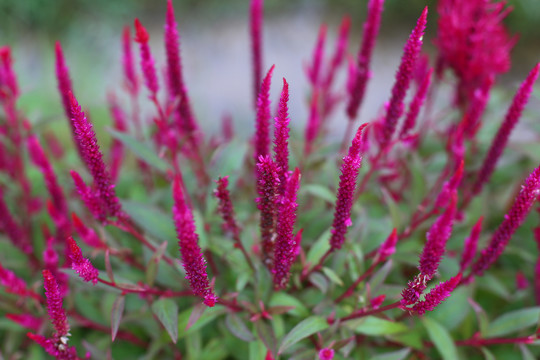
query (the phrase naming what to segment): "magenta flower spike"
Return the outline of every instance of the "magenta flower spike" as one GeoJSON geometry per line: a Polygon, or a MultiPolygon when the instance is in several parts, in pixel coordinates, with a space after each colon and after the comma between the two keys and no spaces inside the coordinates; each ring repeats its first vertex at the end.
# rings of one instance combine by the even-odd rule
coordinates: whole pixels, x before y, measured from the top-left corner
{"type": "Polygon", "coordinates": [[[376,262],[384,262],[390,256],[395,253],[397,241],[398,241],[397,229],[395,227],[392,232],[379,248],[377,252],[377,258],[376,262]]]}
{"type": "MultiPolygon", "coordinates": [[[[111,145],[109,153],[110,153],[110,176],[112,182],[116,182],[118,178],[119,174],[124,158],[124,146],[120,140],[114,138],[111,145]]],[[[109,107],[109,111],[113,120],[113,125],[115,130],[119,132],[127,132],[127,126],[124,113],[118,104],[116,99],[114,95],[110,94],[108,97],[109,107]]]]}
{"type": "Polygon", "coordinates": [[[79,174],[75,171],[71,169],[70,173],[74,182],[77,191],[81,199],[85,205],[92,214],[94,218],[101,222],[105,222],[107,217],[106,212],[103,207],[102,201],[100,200],[98,196],[91,188],[86,185],[84,181],[79,174]]]}
{"type": "Polygon", "coordinates": [[[43,270],[42,273],[43,277],[48,314],[55,330],[55,339],[58,339],[69,336],[69,330],[70,330],[65,310],[63,308],[63,302],[57,281],[49,270],[43,270]]]}
{"type": "Polygon", "coordinates": [[[366,21],[363,28],[362,44],[357,56],[357,66],[355,70],[355,75],[352,79],[352,85],[349,91],[349,98],[346,111],[348,116],[351,121],[357,117],[358,111],[363,100],[367,83],[370,77],[370,65],[372,54],[378,34],[381,22],[381,17],[383,9],[384,0],[369,0],[368,5],[368,12],[366,21]]]}
{"type": "Polygon", "coordinates": [[[319,93],[316,88],[312,94],[310,105],[310,111],[308,121],[306,126],[305,135],[305,139],[304,154],[306,157],[311,153],[314,141],[316,139],[320,129],[319,99],[319,93]]]}
{"type": "Polygon", "coordinates": [[[307,70],[308,78],[314,88],[319,85],[319,79],[323,60],[324,52],[324,47],[326,40],[327,27],[325,23],[320,26],[316,45],[313,51],[312,60],[312,64],[307,70]]]}
{"type": "Polygon", "coordinates": [[[350,217],[356,187],[357,179],[362,160],[360,153],[360,149],[362,145],[362,131],[368,124],[363,124],[358,129],[346,156],[343,159],[343,163],[341,167],[341,173],[335,208],[333,224],[332,224],[330,244],[332,250],[340,249],[344,242],[348,227],[352,225],[350,217]]]}
{"type": "Polygon", "coordinates": [[[72,261],[71,264],[72,269],[86,282],[92,282],[93,286],[97,284],[99,275],[99,271],[92,265],[89,259],[83,257],[82,253],[79,247],[72,237],[70,235],[67,239],[69,251],[69,255],[72,261]]]}
{"type": "Polygon", "coordinates": [[[76,140],[80,147],[85,162],[89,171],[93,177],[96,194],[99,198],[108,217],[123,217],[120,203],[117,197],[109,174],[106,169],[105,164],[97,142],[96,135],[90,123],[76,100],[70,92],[71,104],[71,111],[73,115],[72,121],[75,127],[76,140]]]}
{"type": "Polygon", "coordinates": [[[476,254],[478,241],[482,228],[483,217],[480,217],[476,224],[473,227],[469,236],[465,240],[464,247],[462,255],[460,262],[460,272],[462,272],[470,265],[476,254]]]}
{"type": "Polygon", "coordinates": [[[134,24],[136,32],[135,41],[139,43],[140,55],[140,64],[146,86],[150,93],[151,98],[157,99],[157,93],[159,89],[158,79],[156,73],[154,59],[151,53],[150,48],[148,43],[149,39],[149,36],[147,31],[137,18],[134,20],[134,24]]]}
{"type": "Polygon", "coordinates": [[[457,194],[454,192],[451,197],[450,202],[445,212],[440,216],[437,219],[426,234],[427,239],[420,257],[419,265],[419,269],[422,275],[426,276],[429,281],[435,274],[441,261],[446,249],[446,244],[452,232],[452,228],[457,209],[457,194]]]}
{"type": "Polygon", "coordinates": [[[420,53],[423,41],[423,37],[427,21],[428,8],[426,7],[423,11],[404,48],[403,55],[401,61],[392,90],[392,94],[383,123],[381,131],[382,131],[380,142],[381,148],[386,148],[390,141],[395,130],[398,120],[402,114],[404,106],[404,100],[411,81],[416,61],[420,53]]]}
{"type": "Polygon", "coordinates": [[[134,58],[132,48],[131,38],[131,34],[129,26],[125,26],[123,30],[122,42],[122,46],[123,54],[122,60],[124,79],[124,83],[128,92],[132,95],[137,95],[139,88],[139,82],[137,77],[136,70],[134,64],[134,58]]]}
{"type": "Polygon", "coordinates": [[[334,350],[330,348],[324,348],[320,350],[318,355],[320,360],[333,360],[334,356],[334,350]]]}
{"type": "Polygon", "coordinates": [[[481,87],[473,91],[473,97],[464,116],[464,134],[469,140],[475,137],[482,124],[481,122],[481,118],[488,103],[491,89],[494,83],[494,76],[488,76],[481,86],[481,87]]]}
{"type": "Polygon", "coordinates": [[[416,121],[419,114],[420,110],[423,105],[425,101],[426,97],[431,81],[433,69],[430,69],[422,81],[415,94],[413,99],[410,104],[408,112],[399,135],[400,138],[404,138],[408,133],[411,130],[415,127],[416,121]]]}
{"type": "Polygon", "coordinates": [[[213,307],[218,299],[210,287],[206,268],[206,262],[202,255],[202,251],[198,243],[198,238],[192,213],[187,204],[182,189],[182,181],[179,174],[174,178],[173,187],[173,191],[174,205],[172,211],[179,242],[180,252],[181,253],[183,266],[186,272],[186,278],[189,280],[190,286],[195,295],[202,297],[206,306],[213,307]]]}
{"type": "Polygon", "coordinates": [[[472,274],[480,276],[496,261],[503,251],[516,230],[523,222],[534,205],[538,200],[540,193],[540,165],[529,175],[516,198],[511,208],[505,216],[503,221],[492,236],[490,241],[486,248],[483,249],[480,256],[475,262],[472,267],[472,274]]]}
{"type": "MultiPolygon", "coordinates": [[[[55,46],[56,62],[56,74],[58,86],[67,119],[71,119],[71,104],[69,96],[69,93],[73,91],[72,85],[69,73],[69,70],[65,62],[62,48],[60,43],[56,42],[55,46]]],[[[73,124],[71,129],[74,131],[73,124]]]]}
{"type": "MultiPolygon", "coordinates": [[[[537,261],[535,265],[534,274],[534,288],[535,300],[537,305],[540,305],[540,254],[537,258],[537,261]]],[[[536,227],[533,231],[536,244],[539,251],[540,253],[540,227],[536,227]]]]}
{"type": "Polygon", "coordinates": [[[24,280],[16,276],[16,274],[9,270],[3,267],[0,262],[0,285],[5,288],[5,292],[17,295],[22,297],[26,297],[30,296],[40,301],[40,296],[31,290],[30,290],[28,286],[24,280]]]}
{"type": "Polygon", "coordinates": [[[442,302],[448,298],[459,283],[462,277],[462,273],[457,273],[459,274],[447,281],[443,282],[439,284],[428,293],[426,295],[424,300],[417,303],[412,307],[412,311],[416,312],[419,315],[424,315],[428,311],[432,311],[442,302]]]}
{"type": "MultiPolygon", "coordinates": [[[[19,94],[19,90],[17,82],[17,78],[13,69],[12,63],[11,50],[9,47],[5,46],[0,48],[0,60],[1,64],[0,75],[0,86],[4,85],[9,90],[11,94],[9,96],[16,100],[19,94]]],[[[0,93],[0,98],[2,95],[0,93]]]]}
{"type": "Polygon", "coordinates": [[[272,263],[274,248],[274,238],[277,208],[277,194],[279,182],[278,171],[277,165],[273,162],[270,156],[266,155],[265,157],[260,157],[257,164],[258,176],[258,185],[257,187],[259,196],[256,200],[258,209],[260,210],[260,226],[263,261],[269,268],[272,263]]]}
{"type": "Polygon", "coordinates": [[[240,230],[236,222],[234,210],[230,196],[230,193],[228,189],[228,176],[220,177],[216,182],[218,186],[216,190],[214,190],[214,194],[218,200],[218,211],[224,221],[222,226],[224,230],[232,234],[235,240],[238,238],[240,230]]]}
{"type": "Polygon", "coordinates": [[[288,112],[288,104],[289,97],[288,84],[283,77],[283,88],[281,94],[279,105],[278,115],[275,119],[274,142],[274,157],[277,167],[279,182],[278,192],[281,196],[285,190],[289,168],[289,163],[288,165],[289,157],[288,143],[289,135],[289,124],[290,120],[288,112]]]}
{"type": "Polygon", "coordinates": [[[8,319],[16,323],[25,328],[33,331],[38,332],[41,327],[43,323],[43,319],[35,317],[29,314],[12,314],[6,313],[5,316],[8,319]]]}
{"type": "Polygon", "coordinates": [[[539,62],[531,71],[525,80],[521,85],[513,99],[512,103],[506,114],[505,118],[493,140],[472,188],[471,196],[478,194],[482,189],[485,183],[489,180],[502,153],[507,143],[512,130],[519,120],[532,92],[534,83],[538,77],[540,68],[539,62]]]}
{"type": "Polygon", "coordinates": [[[106,246],[92,228],[87,227],[82,221],[76,214],[77,213],[72,213],[71,215],[74,227],[80,237],[84,242],[87,245],[94,248],[107,248],[106,246]]]}
{"type": "Polygon", "coordinates": [[[344,16],[341,23],[338,38],[335,49],[328,72],[323,84],[324,88],[328,90],[331,86],[334,80],[336,71],[343,62],[347,51],[348,42],[350,26],[351,21],[349,16],[344,16]]]}
{"type": "Polygon", "coordinates": [[[34,250],[32,245],[26,233],[22,227],[16,221],[11,214],[7,205],[4,198],[4,193],[2,188],[0,185],[0,228],[7,236],[13,244],[16,247],[26,254],[32,254],[34,250]]]}
{"type": "Polygon", "coordinates": [[[296,220],[296,211],[298,206],[297,201],[297,195],[301,176],[298,167],[288,179],[285,192],[281,198],[279,212],[277,218],[275,247],[274,254],[274,262],[272,270],[275,289],[282,289],[286,287],[290,276],[290,269],[295,258],[296,258],[297,242],[294,236],[293,231],[296,220]]]}
{"type": "MultiPolygon", "coordinates": [[[[264,0],[251,0],[250,7],[250,28],[251,46],[253,66],[253,71],[254,101],[256,106],[258,107],[259,89],[262,76],[262,32],[264,0]]],[[[259,155],[265,155],[264,153],[259,155]]]]}
{"type": "Polygon", "coordinates": [[[269,123],[271,115],[270,104],[270,88],[272,75],[275,67],[273,64],[264,79],[259,89],[256,112],[255,137],[254,136],[255,150],[254,156],[256,163],[261,156],[267,156],[270,152],[270,146],[269,123]]]}

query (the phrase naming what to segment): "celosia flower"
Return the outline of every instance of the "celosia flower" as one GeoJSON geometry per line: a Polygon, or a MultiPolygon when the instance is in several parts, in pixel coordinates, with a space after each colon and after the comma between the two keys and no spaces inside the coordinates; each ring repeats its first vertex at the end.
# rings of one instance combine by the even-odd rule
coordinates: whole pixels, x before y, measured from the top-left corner
{"type": "Polygon", "coordinates": [[[344,60],[347,49],[349,33],[350,25],[351,20],[349,16],[344,16],[341,23],[340,27],[338,40],[337,40],[335,49],[334,54],[331,61],[330,68],[327,73],[327,75],[323,83],[323,87],[328,90],[332,84],[335,77],[335,74],[338,68],[344,60]]]}
{"type": "Polygon", "coordinates": [[[137,18],[134,22],[136,32],[135,41],[139,43],[140,53],[140,62],[141,68],[145,82],[146,86],[150,92],[152,98],[156,98],[159,88],[158,81],[155,68],[154,60],[148,43],[149,37],[148,33],[144,27],[137,18]]]}
{"type": "Polygon", "coordinates": [[[296,210],[298,206],[296,201],[300,178],[300,172],[297,167],[292,175],[288,178],[285,191],[281,198],[278,216],[277,218],[275,248],[274,254],[273,277],[274,286],[278,289],[282,289],[286,287],[290,276],[290,268],[296,256],[297,241],[293,237],[293,231],[296,220],[296,210]]]}
{"type": "Polygon", "coordinates": [[[540,63],[538,63],[531,71],[525,80],[521,85],[513,99],[512,103],[506,114],[505,118],[493,140],[489,150],[479,171],[472,189],[472,195],[478,194],[482,189],[484,184],[489,180],[502,153],[507,143],[512,130],[520,118],[523,110],[527,103],[532,92],[534,83],[539,75],[540,63]]]}
{"type": "Polygon", "coordinates": [[[470,139],[474,138],[481,125],[481,117],[486,107],[489,100],[491,87],[494,83],[494,76],[488,76],[484,82],[482,83],[480,87],[474,90],[472,98],[463,119],[465,136],[470,139]]]}
{"type": "Polygon", "coordinates": [[[92,125],[88,120],[73,95],[70,92],[71,102],[71,111],[73,116],[72,120],[74,124],[75,128],[76,139],[80,146],[84,160],[94,180],[94,184],[96,189],[96,194],[103,204],[103,208],[106,212],[106,216],[115,217],[122,217],[121,206],[119,201],[115,193],[114,186],[111,181],[109,174],[106,169],[92,125]]]}
{"type": "Polygon", "coordinates": [[[11,51],[9,47],[5,46],[0,48],[0,86],[0,93],[4,93],[4,89],[9,89],[11,98],[16,99],[19,93],[17,79],[14,71],[12,65],[11,51]]]}
{"type": "Polygon", "coordinates": [[[380,306],[384,301],[386,297],[386,294],[382,294],[370,300],[370,304],[373,309],[378,309],[380,306]]]}
{"type": "Polygon", "coordinates": [[[235,240],[238,239],[239,233],[239,228],[236,222],[235,217],[234,210],[230,196],[228,188],[228,176],[220,177],[216,182],[218,186],[216,190],[214,190],[214,194],[219,201],[218,206],[218,210],[224,222],[222,226],[224,230],[230,232],[233,236],[235,240]]]}
{"type": "Polygon", "coordinates": [[[99,220],[100,222],[104,222],[106,219],[106,214],[103,208],[102,203],[97,194],[94,193],[91,188],[87,186],[79,174],[76,171],[72,170],[70,172],[71,175],[78,193],[84,203],[95,219],[99,220]]]}
{"type": "Polygon", "coordinates": [[[319,99],[319,93],[316,89],[312,94],[310,105],[310,111],[309,116],[306,127],[305,134],[305,142],[304,153],[306,157],[311,153],[313,143],[317,136],[319,132],[320,128],[319,99]]]}
{"type": "Polygon", "coordinates": [[[33,253],[33,247],[26,233],[23,229],[16,221],[12,216],[5,202],[4,198],[4,194],[2,186],[0,186],[0,229],[6,234],[13,244],[15,246],[28,255],[33,253]]]}
{"type": "Polygon", "coordinates": [[[6,292],[10,293],[24,297],[30,296],[36,299],[40,299],[39,295],[29,289],[25,281],[16,276],[13,272],[3,267],[0,262],[0,285],[4,287],[6,292]]]}
{"type": "Polygon", "coordinates": [[[392,94],[383,123],[380,143],[382,148],[386,147],[390,141],[398,121],[403,111],[404,106],[403,102],[410,84],[416,61],[420,53],[423,41],[423,35],[426,27],[427,19],[427,6],[423,11],[404,48],[403,55],[401,61],[392,90],[392,94]]]}
{"type": "Polygon", "coordinates": [[[44,267],[52,273],[55,274],[58,272],[59,264],[59,257],[58,253],[54,247],[54,238],[49,236],[46,240],[46,245],[44,250],[42,254],[43,258],[44,267]]]}
{"type": "Polygon", "coordinates": [[[288,88],[288,84],[284,78],[283,80],[283,88],[281,94],[279,105],[278,115],[275,119],[274,140],[274,157],[278,172],[278,176],[280,181],[278,189],[278,193],[281,195],[285,192],[286,182],[289,170],[289,166],[288,162],[289,158],[288,142],[289,136],[289,124],[290,120],[288,112],[288,107],[287,103],[289,98],[288,88]]]}
{"type": "Polygon", "coordinates": [[[451,198],[455,194],[457,194],[457,190],[461,182],[463,176],[464,166],[464,162],[465,161],[461,160],[456,171],[455,171],[450,180],[444,182],[443,186],[435,201],[434,206],[435,209],[444,209],[447,205],[451,198]]]}
{"type": "Polygon", "coordinates": [[[269,268],[272,262],[274,247],[273,234],[274,236],[276,217],[276,206],[277,192],[279,181],[277,165],[272,161],[271,157],[268,155],[264,157],[261,156],[257,164],[258,176],[258,185],[257,187],[259,196],[256,200],[258,209],[260,210],[260,225],[262,249],[263,261],[269,268]]]}
{"type": "Polygon", "coordinates": [[[401,293],[402,300],[400,300],[401,308],[406,309],[406,306],[414,304],[418,301],[423,292],[427,287],[427,282],[431,279],[426,275],[422,274],[418,274],[413,280],[408,282],[407,286],[401,293]]]}
{"type": "Polygon", "coordinates": [[[350,217],[356,187],[357,179],[362,160],[360,154],[360,150],[362,139],[362,131],[368,124],[363,124],[358,129],[346,156],[343,159],[343,163],[341,167],[341,173],[335,208],[333,224],[332,224],[330,244],[333,250],[341,248],[345,240],[345,236],[348,227],[352,225],[350,217]]]}
{"type": "Polygon", "coordinates": [[[254,142],[255,151],[254,155],[255,161],[259,161],[259,157],[268,155],[270,151],[270,146],[269,123],[271,115],[270,114],[270,101],[269,97],[272,74],[275,66],[273,65],[269,70],[262,83],[258,95],[256,110],[256,118],[254,142]]]}
{"type": "Polygon", "coordinates": [[[510,67],[510,52],[515,43],[515,39],[510,37],[502,22],[505,17],[509,12],[509,8],[505,9],[506,1],[496,2],[488,0],[443,0],[438,2],[437,10],[439,14],[437,39],[435,43],[439,49],[441,69],[447,67],[451,68],[459,79],[457,90],[457,101],[462,104],[473,98],[474,91],[480,87],[489,76],[494,76],[508,71],[510,67]]]}
{"type": "Polygon", "coordinates": [[[213,307],[217,301],[217,297],[213,292],[210,286],[206,269],[206,262],[203,257],[201,249],[198,243],[198,238],[192,213],[187,204],[183,193],[180,175],[177,175],[174,180],[173,187],[173,191],[174,205],[172,211],[178,237],[183,266],[186,272],[186,277],[189,281],[191,288],[195,295],[203,297],[206,306],[213,307]]]}
{"type": "Polygon", "coordinates": [[[474,258],[476,254],[478,241],[482,228],[483,217],[480,217],[476,224],[472,227],[469,237],[466,238],[462,255],[460,262],[460,272],[463,272],[470,264],[474,258]]]}
{"type": "Polygon", "coordinates": [[[424,300],[417,303],[412,307],[413,311],[420,315],[424,315],[426,311],[432,311],[442,302],[449,297],[451,293],[459,283],[461,279],[462,275],[460,272],[459,274],[447,281],[440,283],[427,294],[426,295],[424,300]]]}
{"type": "Polygon", "coordinates": [[[122,61],[124,78],[124,82],[126,87],[131,94],[134,95],[138,93],[139,85],[134,64],[134,59],[131,44],[131,35],[129,26],[125,26],[123,30],[122,43],[123,54],[122,61]]]}
{"type": "Polygon", "coordinates": [[[402,128],[399,135],[400,138],[404,138],[410,130],[414,128],[419,113],[421,108],[424,103],[431,80],[433,69],[430,69],[425,76],[417,90],[412,101],[409,106],[409,110],[404,121],[402,128]]]}
{"type": "Polygon", "coordinates": [[[55,339],[58,339],[69,336],[69,330],[70,330],[65,311],[63,308],[63,301],[60,293],[58,284],[55,278],[49,270],[43,270],[42,272],[44,283],[45,293],[48,313],[55,330],[55,339]]]}
{"type": "Polygon", "coordinates": [[[334,357],[334,350],[330,348],[324,348],[319,351],[319,359],[322,360],[332,360],[334,357]]]}
{"type": "Polygon", "coordinates": [[[529,283],[529,282],[525,276],[521,271],[518,271],[516,274],[516,288],[519,290],[523,290],[528,288],[530,284],[529,283]]]}
{"type": "Polygon", "coordinates": [[[317,42],[313,52],[312,59],[312,64],[307,70],[308,78],[314,87],[318,86],[318,82],[321,70],[322,63],[324,51],[324,45],[326,40],[326,36],[327,28],[326,24],[322,24],[320,27],[317,42]]]}
{"type": "Polygon", "coordinates": [[[96,248],[106,248],[106,246],[92,228],[88,228],[80,219],[75,213],[71,213],[74,226],[77,232],[84,242],[89,246],[96,248]]]}
{"type": "Polygon", "coordinates": [[[395,252],[397,241],[398,241],[397,230],[395,227],[392,232],[379,248],[377,251],[377,258],[376,262],[382,262],[386,261],[387,258],[395,252]]]}
{"type": "Polygon", "coordinates": [[[381,21],[381,16],[383,9],[384,0],[369,0],[368,5],[368,11],[367,18],[363,28],[362,44],[357,57],[357,65],[354,69],[354,77],[351,77],[352,81],[349,91],[349,100],[347,106],[347,114],[350,120],[355,119],[359,108],[363,100],[366,86],[371,74],[369,68],[373,50],[379,30],[381,21]]]}
{"type": "MultiPolygon", "coordinates": [[[[115,138],[114,138],[111,145],[110,152],[110,170],[111,181],[115,182],[117,180],[119,173],[124,157],[124,147],[121,141],[115,138]]],[[[127,128],[125,117],[124,113],[118,104],[115,96],[111,93],[108,97],[109,107],[109,111],[113,120],[113,125],[115,130],[119,132],[126,132],[127,128]]]]}
{"type": "Polygon", "coordinates": [[[43,319],[35,317],[29,314],[10,314],[8,313],[4,316],[8,319],[18,324],[23,327],[36,332],[42,327],[43,319]]]}
{"type": "MultiPolygon", "coordinates": [[[[250,26],[251,44],[253,67],[254,100],[257,106],[259,96],[259,88],[262,76],[262,33],[263,11],[264,0],[251,0],[250,9],[250,26]]],[[[260,155],[267,155],[261,153],[260,155]]]]}
{"type": "Polygon", "coordinates": [[[70,235],[67,239],[70,254],[69,255],[72,261],[71,266],[74,271],[86,282],[92,282],[94,286],[98,283],[99,271],[94,267],[88,259],[83,257],[81,251],[79,247],[70,235]]]}
{"type": "Polygon", "coordinates": [[[532,172],[526,180],[509,211],[505,216],[503,221],[492,236],[490,241],[486,248],[482,251],[480,256],[472,266],[472,274],[479,276],[493,264],[503,252],[507,244],[517,229],[523,222],[537,200],[540,194],[540,165],[532,172]]]}

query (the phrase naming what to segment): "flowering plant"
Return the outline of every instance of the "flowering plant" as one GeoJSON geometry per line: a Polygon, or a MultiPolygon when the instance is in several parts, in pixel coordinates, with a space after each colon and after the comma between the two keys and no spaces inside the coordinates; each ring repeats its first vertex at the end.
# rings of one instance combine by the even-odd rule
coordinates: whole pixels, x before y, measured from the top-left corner
{"type": "Polygon", "coordinates": [[[289,132],[297,123],[289,114],[289,101],[295,101],[284,78],[279,100],[273,105],[270,96],[275,64],[264,71],[262,34],[263,0],[252,0],[249,11],[253,66],[253,135],[246,146],[238,146],[230,118],[223,118],[221,132],[209,139],[202,133],[184,78],[173,1],[168,0],[164,34],[166,60],[164,78],[160,77],[149,42],[150,34],[138,19],[122,33],[123,95],[108,94],[113,140],[109,147],[101,146],[91,119],[76,98],[81,91],[60,43],[55,47],[57,88],[73,140],[68,146],[79,159],[75,166],[53,132],[36,127],[19,106],[21,95],[9,46],[0,48],[0,239],[3,250],[0,257],[1,358],[42,358],[44,352],[57,359],[229,359],[365,359],[473,358],[482,352],[486,358],[507,358],[518,346],[524,359],[539,357],[537,326],[540,306],[540,228],[537,214],[529,215],[540,199],[540,155],[519,144],[507,150],[510,135],[530,99],[540,68],[536,64],[512,97],[500,101],[509,108],[503,117],[489,112],[489,96],[496,91],[497,77],[511,66],[509,53],[515,41],[501,23],[509,8],[487,0],[439,0],[439,27],[435,43],[439,51],[433,59],[422,53],[429,8],[423,9],[405,44],[391,94],[378,117],[359,126],[356,121],[371,78],[371,62],[383,13],[384,0],[369,0],[360,48],[356,61],[348,53],[351,18],[344,17],[331,58],[325,56],[327,26],[322,25],[306,75],[310,83],[309,113],[303,137],[289,132]],[[341,146],[326,144],[330,117],[340,112],[347,115],[347,128],[341,146]],[[337,75],[346,68],[347,84],[339,84],[337,75]],[[143,100],[151,105],[150,112],[140,111],[143,100]],[[138,47],[139,70],[134,48],[138,47]]]}

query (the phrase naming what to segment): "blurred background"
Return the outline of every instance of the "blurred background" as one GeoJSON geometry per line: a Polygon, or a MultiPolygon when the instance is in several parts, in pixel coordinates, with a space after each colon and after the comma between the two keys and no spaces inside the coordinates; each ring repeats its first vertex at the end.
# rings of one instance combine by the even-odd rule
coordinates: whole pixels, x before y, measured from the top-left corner
{"type": "MultiPolygon", "coordinates": [[[[21,88],[24,94],[20,106],[26,110],[32,122],[52,121],[59,116],[64,127],[54,74],[54,41],[59,40],[62,44],[79,101],[99,115],[101,111],[106,115],[105,100],[107,91],[121,89],[121,33],[124,25],[132,25],[134,17],[138,17],[150,32],[153,53],[161,70],[163,65],[164,52],[162,40],[166,0],[0,0],[0,45],[11,45],[21,88]]],[[[211,131],[224,114],[230,114],[237,125],[254,118],[251,103],[251,67],[249,47],[248,18],[249,0],[173,0],[181,38],[181,47],[185,77],[197,116],[204,129],[211,131]]],[[[309,60],[316,40],[319,26],[323,22],[328,24],[327,55],[331,52],[341,17],[350,13],[352,24],[349,51],[354,56],[358,50],[368,0],[266,0],[263,45],[264,69],[276,63],[272,93],[277,98],[281,85],[280,77],[286,77],[291,87],[291,123],[301,129],[307,118],[307,98],[309,89],[303,68],[309,60]]],[[[387,100],[404,43],[423,7],[429,5],[428,30],[424,50],[433,53],[432,41],[436,30],[436,0],[386,0],[380,39],[376,46],[373,62],[373,80],[369,84],[367,97],[361,115],[366,121],[376,114],[382,103],[387,100]]],[[[505,20],[512,34],[520,33],[520,39],[513,52],[512,70],[501,80],[512,84],[513,90],[540,58],[540,0],[508,0],[515,9],[505,20]]],[[[344,123],[342,110],[334,120],[338,124],[344,123]]]]}

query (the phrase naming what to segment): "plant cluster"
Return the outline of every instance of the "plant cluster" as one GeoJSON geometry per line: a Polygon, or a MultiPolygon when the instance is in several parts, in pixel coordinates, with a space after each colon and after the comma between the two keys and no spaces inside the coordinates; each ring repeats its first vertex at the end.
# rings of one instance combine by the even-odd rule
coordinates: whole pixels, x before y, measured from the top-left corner
{"type": "Polygon", "coordinates": [[[1,359],[42,358],[46,353],[57,359],[344,359],[514,358],[518,347],[524,360],[538,357],[538,331],[534,331],[540,311],[540,263],[536,245],[540,246],[540,226],[526,220],[540,199],[540,152],[508,147],[509,137],[530,99],[540,66],[534,66],[511,100],[499,99],[508,109],[504,116],[488,111],[489,95],[497,96],[497,76],[510,69],[510,52],[517,39],[509,35],[502,22],[509,10],[504,3],[481,0],[438,0],[437,54],[433,59],[422,52],[429,11],[425,7],[405,44],[391,93],[376,119],[358,126],[356,122],[371,76],[371,64],[383,13],[384,0],[368,0],[362,40],[356,59],[349,55],[349,35],[352,19],[344,16],[331,55],[326,57],[327,25],[322,25],[306,73],[310,86],[309,111],[304,136],[298,135],[289,111],[289,83],[283,78],[280,98],[272,105],[270,93],[275,65],[264,71],[262,38],[263,0],[252,0],[249,11],[253,66],[253,137],[248,141],[235,138],[231,117],[223,117],[219,134],[209,138],[201,131],[184,79],[173,2],[168,0],[164,34],[166,61],[162,78],[149,45],[149,33],[138,19],[122,33],[123,94],[108,94],[112,142],[100,147],[89,112],[82,109],[76,96],[80,90],[59,42],[55,47],[58,90],[73,141],[63,145],[52,130],[37,126],[18,106],[21,97],[9,47],[0,47],[0,217],[0,309],[1,359]],[[342,144],[326,143],[331,116],[341,110],[349,117],[342,144]],[[347,73],[346,84],[337,83],[340,70],[347,73]],[[151,104],[148,114],[143,101],[151,104]],[[134,47],[138,47],[138,69],[134,47]]]}

